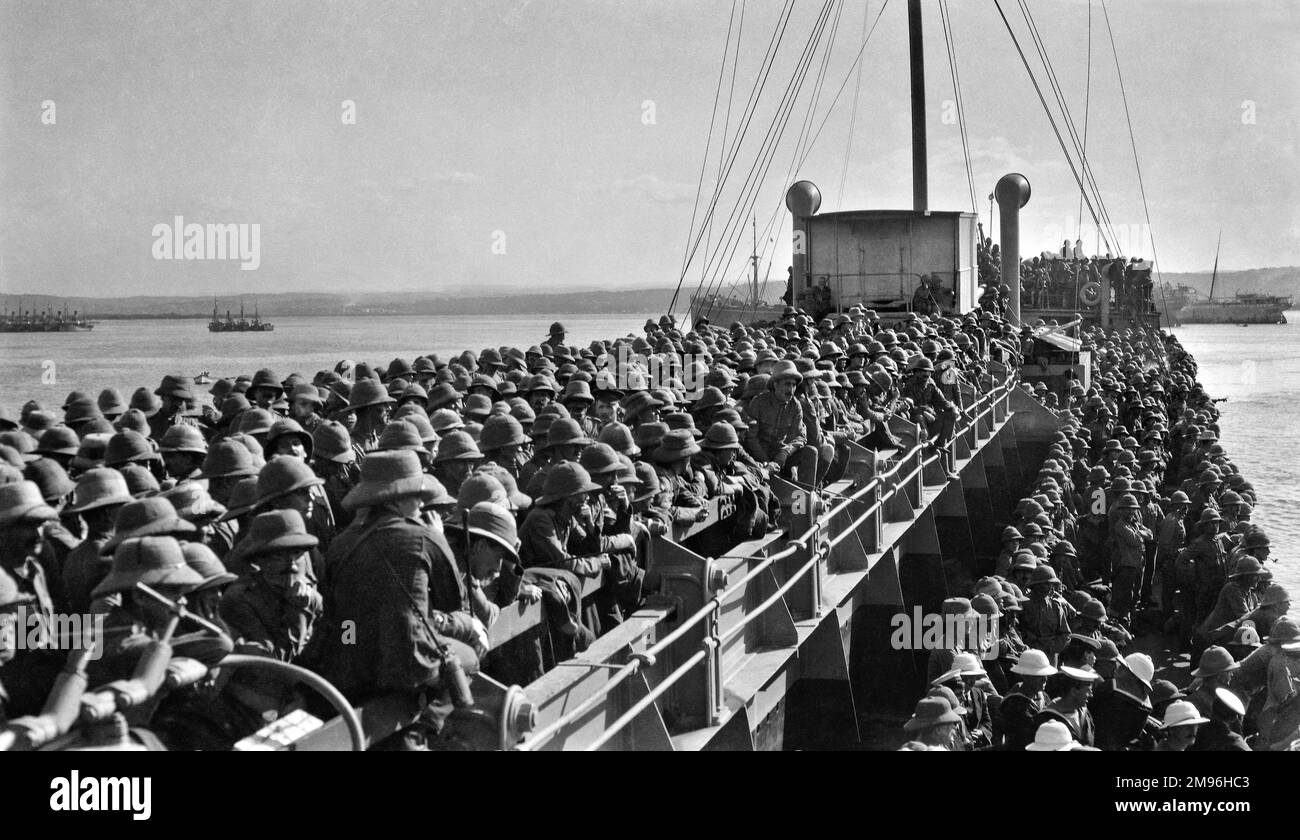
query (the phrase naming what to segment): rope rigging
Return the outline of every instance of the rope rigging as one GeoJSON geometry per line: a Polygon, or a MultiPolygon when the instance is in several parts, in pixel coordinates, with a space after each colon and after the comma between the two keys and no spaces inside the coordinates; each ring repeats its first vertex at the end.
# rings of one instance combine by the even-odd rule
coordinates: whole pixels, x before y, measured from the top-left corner
{"type": "MultiPolygon", "coordinates": [[[[843,194],[847,179],[849,162],[852,152],[858,106],[859,105],[862,74],[862,63],[857,63],[855,87],[850,116],[849,126],[837,200],[837,206],[843,206],[843,194]]],[[[869,3],[864,3],[864,14],[860,40],[865,41],[870,20],[870,14],[869,3]]]]}
{"type": "MultiPolygon", "coordinates": [[[[1085,191],[1084,200],[1094,221],[1100,229],[1101,223],[1091,198],[1086,193],[1085,180],[1080,174],[1070,153],[1037,79],[1002,7],[1000,0],[994,0],[995,4],[1020,58],[1028,74],[1044,110],[1048,118],[1061,150],[1072,173],[1081,190],[1085,191]]],[[[1111,247],[1109,239],[1102,231],[1108,247],[1111,247]]]]}
{"type": "Polygon", "coordinates": [[[1119,253],[1118,239],[1114,237],[1114,225],[1104,201],[1094,173],[1088,162],[1073,115],[1065,99],[1063,87],[1059,81],[1042,36],[1026,0],[1018,0],[1019,6],[1048,79],[1076,154],[1079,158],[1085,182],[1091,187],[1098,214],[1111,232],[1111,239],[1115,239],[1115,250],[1119,253]]]}
{"type": "MultiPolygon", "coordinates": [[[[853,76],[855,69],[859,67],[870,39],[890,1],[885,0],[878,11],[857,52],[828,107],[811,140],[805,147],[802,155],[787,173],[787,183],[792,173],[803,166],[812,149],[816,144],[849,80],[853,76]]],[[[779,218],[787,212],[782,202],[778,204],[764,230],[764,238],[767,243],[764,249],[765,255],[772,251],[769,261],[774,258],[775,240],[768,236],[779,218]]]]}
{"type": "MultiPolygon", "coordinates": [[[[736,50],[732,65],[732,70],[729,91],[727,109],[724,121],[723,142],[719,144],[719,151],[717,173],[714,179],[721,179],[725,152],[725,141],[730,128],[731,111],[734,100],[735,82],[738,68],[740,47],[747,4],[746,0],[742,0],[740,19],[737,29],[736,50]]],[[[712,226],[711,220],[706,229],[705,249],[707,253],[711,240],[712,226]]],[[[705,277],[704,267],[701,266],[701,283],[705,277]]],[[[687,267],[683,265],[683,276],[687,267]]],[[[724,55],[724,70],[725,68],[725,53],[724,55]]]]}
{"type": "Polygon", "coordinates": [[[978,217],[978,210],[967,130],[964,112],[964,100],[962,95],[951,22],[949,16],[947,0],[940,0],[939,6],[942,25],[949,61],[951,78],[952,78],[959,131],[961,139],[972,210],[978,217]]]}
{"type": "MultiPolygon", "coordinates": [[[[830,54],[832,50],[842,7],[842,3],[837,7],[835,23],[831,26],[831,32],[814,87],[814,92],[804,116],[791,165],[787,172],[786,181],[789,181],[799,150],[808,134],[811,117],[820,98],[830,54]]],[[[715,274],[714,280],[706,285],[705,296],[710,299],[703,314],[710,315],[715,307],[715,299],[711,297],[724,281],[726,271],[743,236],[743,230],[739,228],[725,259],[716,263],[714,268],[715,274]]],[[[747,203],[750,212],[757,199],[757,191],[766,180],[766,169],[762,179],[754,184],[753,200],[747,203]]],[[[775,215],[764,228],[765,254],[767,249],[771,227],[775,220],[775,215]]],[[[761,290],[750,303],[752,310],[761,296],[761,290]]],[[[715,254],[710,257],[710,264],[717,258],[715,254]]],[[[775,155],[775,145],[772,150],[775,155]]]]}
{"type": "Polygon", "coordinates": [[[835,4],[834,0],[827,0],[809,36],[792,77],[762,140],[757,157],[747,173],[739,189],[739,197],[733,207],[723,231],[719,246],[707,262],[715,273],[724,247],[721,243],[732,242],[727,254],[733,253],[739,242],[737,231],[743,224],[771,165],[780,140],[784,134],[796,101],[811,68],[817,47],[830,19],[830,13],[835,4]]]}
{"type": "Polygon", "coordinates": [[[1139,186],[1152,252],[1152,261],[1161,289],[1162,300],[1167,321],[1171,321],[1156,249],[1146,193],[1142,176],[1128,102],[1117,52],[1106,6],[1105,0],[1101,0],[1101,5],[1105,19],[1120,88],[1139,186]]]}
{"type": "MultiPolygon", "coordinates": [[[[1087,19],[1087,40],[1084,126],[1083,135],[1083,149],[1086,161],[1087,138],[1089,125],[1090,105],[1092,38],[1092,0],[1088,0],[1087,19]]],[[[1081,194],[1076,216],[1078,220],[1078,228],[1076,240],[1081,240],[1082,230],[1082,192],[1081,194]]]]}
{"type": "Polygon", "coordinates": [[[688,267],[703,238],[705,227],[711,219],[721,193],[722,185],[729,176],[739,150],[754,115],[754,110],[770,75],[772,66],[789,22],[790,14],[793,9],[793,0],[787,0],[771,37],[759,72],[754,81],[746,106],[728,161],[725,172],[716,185],[705,219],[690,249],[668,309],[669,314],[673,311],[688,267]]]}
{"type": "MultiPolygon", "coordinates": [[[[691,219],[684,250],[682,271],[685,272],[686,251],[689,247],[690,235],[693,231],[699,204],[699,199],[702,191],[705,171],[712,140],[721,88],[730,49],[732,29],[735,15],[735,0],[732,0],[731,10],[721,66],[720,67],[704,154],[702,159],[691,219]]],[[[724,128],[723,136],[725,144],[726,128],[724,128]]],[[[729,117],[730,102],[727,109],[729,117]]]]}

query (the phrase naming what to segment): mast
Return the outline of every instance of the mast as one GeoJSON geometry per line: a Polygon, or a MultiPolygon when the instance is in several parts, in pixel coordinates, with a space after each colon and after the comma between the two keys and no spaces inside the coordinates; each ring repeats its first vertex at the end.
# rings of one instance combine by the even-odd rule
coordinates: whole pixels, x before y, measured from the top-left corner
{"type": "Polygon", "coordinates": [[[1218,241],[1216,244],[1216,253],[1212,275],[1209,300],[1213,301],[1215,283],[1217,278],[1217,267],[1219,259],[1219,251],[1221,244],[1222,229],[1220,228],[1218,237],[1218,241]]]}
{"type": "Polygon", "coordinates": [[[927,147],[925,109],[925,90],[923,36],[920,0],[908,0],[911,106],[912,151],[914,211],[923,214],[928,213],[928,192],[927,147]]]}
{"type": "Polygon", "coordinates": [[[757,253],[756,224],[756,217],[755,215],[752,222],[753,240],[753,250],[752,254],[753,272],[751,303],[752,306],[757,306],[759,302],[758,264],[759,260],[757,253]]]}

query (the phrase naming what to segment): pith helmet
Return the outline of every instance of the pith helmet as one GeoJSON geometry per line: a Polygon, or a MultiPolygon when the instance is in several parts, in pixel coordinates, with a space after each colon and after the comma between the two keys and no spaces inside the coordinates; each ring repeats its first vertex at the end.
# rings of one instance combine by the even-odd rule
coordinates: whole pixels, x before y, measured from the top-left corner
{"type": "Polygon", "coordinates": [[[350,435],[345,427],[336,421],[324,421],[319,424],[312,434],[314,457],[339,463],[351,463],[355,461],[356,454],[351,445],[350,435]]]}
{"type": "Polygon", "coordinates": [[[1215,645],[1205,649],[1198,664],[1198,668],[1190,674],[1194,677],[1203,677],[1212,676],[1235,670],[1240,666],[1225,648],[1215,645]]]}
{"type": "Polygon", "coordinates": [[[348,404],[344,410],[350,412],[373,405],[396,403],[395,399],[389,395],[386,388],[377,380],[365,378],[358,381],[353,385],[348,404]]]}
{"type": "Polygon", "coordinates": [[[31,522],[57,519],[57,513],[47,505],[38,486],[32,481],[23,480],[0,486],[0,526],[8,525],[16,522],[27,521],[31,522]]]}
{"type": "Polygon", "coordinates": [[[305,550],[318,545],[318,539],[308,533],[300,513],[296,510],[278,510],[261,513],[250,521],[248,536],[242,541],[241,546],[244,556],[251,557],[282,550],[305,550]]]}
{"type": "Polygon", "coordinates": [[[594,483],[585,469],[575,462],[563,462],[553,467],[547,472],[543,485],[543,494],[536,500],[540,504],[550,504],[569,497],[601,490],[600,486],[594,483]]]}
{"type": "Polygon", "coordinates": [[[433,478],[423,473],[419,460],[415,453],[407,450],[370,452],[362,463],[360,481],[344,498],[342,504],[349,511],[403,498],[422,495],[427,488],[432,486],[433,478]]]}
{"type": "Polygon", "coordinates": [[[197,530],[193,524],[180,517],[169,500],[156,496],[130,502],[119,509],[115,521],[115,534],[100,549],[100,555],[111,554],[119,545],[128,539],[152,536],[173,536],[192,533],[197,530]]]}
{"type": "Polygon", "coordinates": [[[91,593],[94,598],[133,589],[139,582],[153,587],[162,585],[183,587],[187,591],[203,583],[203,577],[186,563],[180,544],[175,538],[167,536],[150,536],[125,540],[115,549],[111,571],[91,593]]]}
{"type": "Polygon", "coordinates": [[[133,499],[128,490],[126,480],[118,470],[100,467],[88,470],[79,477],[74,491],[73,504],[66,510],[70,513],[81,513],[108,506],[131,503],[133,499]]]}
{"type": "Polygon", "coordinates": [[[477,503],[470,508],[467,515],[467,532],[491,540],[506,549],[513,557],[517,558],[520,544],[514,517],[509,510],[498,504],[485,501],[477,503]]]}
{"type": "Polygon", "coordinates": [[[299,490],[320,485],[324,483],[303,460],[290,456],[277,456],[270,459],[261,469],[258,474],[258,507],[263,506],[272,501],[299,490]]]}
{"type": "Polygon", "coordinates": [[[735,428],[727,422],[715,422],[709,428],[704,437],[702,444],[703,449],[716,450],[731,449],[736,450],[740,449],[739,437],[735,428]]]}
{"type": "Polygon", "coordinates": [[[182,424],[169,427],[164,434],[159,447],[161,452],[187,452],[204,455],[209,451],[207,444],[198,428],[187,424],[182,424]]]}
{"type": "Polygon", "coordinates": [[[1031,587],[1043,584],[1056,584],[1060,582],[1055,572],[1050,565],[1040,565],[1034,569],[1031,575],[1029,584],[1031,587]]]}

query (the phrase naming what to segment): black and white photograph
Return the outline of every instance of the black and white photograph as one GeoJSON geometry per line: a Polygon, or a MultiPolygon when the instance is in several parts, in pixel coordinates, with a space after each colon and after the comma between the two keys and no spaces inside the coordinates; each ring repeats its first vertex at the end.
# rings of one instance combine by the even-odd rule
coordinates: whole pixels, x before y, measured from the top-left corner
{"type": "MultiPolygon", "coordinates": [[[[1300,6],[1285,0],[208,0],[0,0],[0,751],[46,754],[33,813],[120,811],[145,821],[170,766],[137,754],[119,775],[106,753],[394,751],[815,752],[885,775],[912,760],[863,752],[1300,752],[1300,555],[1300,456],[1300,6]]],[[[1092,770],[1100,809],[1215,815],[1260,807],[1259,765],[1188,758],[1092,770]]],[[[184,763],[213,778],[245,772],[212,758],[184,763]]]]}

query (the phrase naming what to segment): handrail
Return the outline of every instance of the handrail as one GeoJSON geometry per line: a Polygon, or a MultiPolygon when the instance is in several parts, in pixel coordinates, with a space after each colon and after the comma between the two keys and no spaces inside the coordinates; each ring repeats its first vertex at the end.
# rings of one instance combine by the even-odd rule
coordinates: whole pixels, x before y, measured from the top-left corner
{"type": "Polygon", "coordinates": [[[586,747],[586,751],[596,751],[617,734],[642,712],[652,704],[674,684],[678,681],[692,668],[707,657],[707,650],[700,650],[689,658],[677,669],[669,675],[643,698],[635,704],[604,731],[598,739],[586,747]]]}
{"type": "Polygon", "coordinates": [[[743,619],[719,636],[719,644],[725,644],[778,601],[782,599],[789,590],[802,579],[803,575],[819,563],[822,557],[822,551],[820,548],[811,552],[810,559],[790,576],[788,580],[777,589],[775,593],[753,610],[746,613],[743,619]]]}
{"type": "MultiPolygon", "coordinates": [[[[924,457],[902,479],[885,483],[926,447],[919,441],[888,470],[877,474],[867,483],[837,505],[822,513],[809,529],[798,537],[790,540],[785,548],[765,558],[743,577],[716,592],[702,607],[644,652],[638,653],[588,698],[519,745],[519,749],[530,750],[550,740],[561,730],[602,701],[612,690],[647,664],[653,665],[658,655],[693,628],[712,616],[734,595],[744,591],[745,584],[801,549],[806,549],[831,520],[853,504],[862,503],[864,495],[880,486],[887,490],[841,534],[834,539],[812,550],[810,558],[771,595],[720,636],[704,639],[704,647],[678,666],[646,696],[606,729],[600,738],[586,749],[592,750],[601,747],[697,664],[708,656],[710,645],[720,647],[740,633],[755,619],[772,607],[820,563],[827,552],[852,534],[863,521],[900,492],[913,477],[940,458],[936,455],[924,457]]],[[[1014,373],[988,391],[981,394],[970,408],[980,410],[972,416],[965,411],[960,412],[962,421],[954,430],[963,434],[982,418],[994,410],[997,402],[1008,395],[1017,377],[1014,373]]]]}

